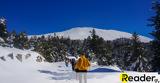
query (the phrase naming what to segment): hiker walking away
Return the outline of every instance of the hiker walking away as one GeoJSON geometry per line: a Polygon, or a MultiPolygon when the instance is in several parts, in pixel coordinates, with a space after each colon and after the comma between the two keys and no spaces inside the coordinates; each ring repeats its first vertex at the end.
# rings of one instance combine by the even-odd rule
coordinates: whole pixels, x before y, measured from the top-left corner
{"type": "Polygon", "coordinates": [[[67,66],[68,68],[69,60],[66,56],[65,61],[66,68],[67,66]]]}
{"type": "Polygon", "coordinates": [[[76,73],[77,72],[79,80],[79,83],[87,83],[87,70],[89,69],[90,65],[90,63],[88,59],[86,58],[85,53],[81,53],[80,57],[76,63],[75,68],[76,73]]]}
{"type": "Polygon", "coordinates": [[[71,62],[72,70],[75,71],[75,66],[76,62],[75,58],[73,58],[69,61],[71,62]]]}

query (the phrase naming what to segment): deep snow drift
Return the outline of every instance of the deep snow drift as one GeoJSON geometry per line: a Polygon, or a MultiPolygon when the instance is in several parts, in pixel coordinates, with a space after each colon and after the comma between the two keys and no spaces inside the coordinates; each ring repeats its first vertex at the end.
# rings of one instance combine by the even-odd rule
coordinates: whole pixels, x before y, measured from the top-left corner
{"type": "MultiPolygon", "coordinates": [[[[130,33],[119,31],[115,30],[111,30],[99,29],[91,27],[75,27],[77,28],[73,28],[62,32],[55,32],[57,36],[61,36],[60,37],[62,36],[67,38],[69,37],[74,40],[82,40],[86,38],[91,35],[90,30],[91,32],[94,28],[95,30],[97,35],[103,38],[105,39],[103,40],[114,40],[118,38],[131,38],[132,36],[132,34],[130,33]]],[[[148,42],[152,40],[153,39],[147,38],[149,37],[141,36],[140,34],[140,40],[143,42],[148,42]]],[[[49,35],[55,36],[54,35],[54,33],[47,33],[49,34],[35,35],[38,36],[39,37],[43,35],[47,37],[49,35]]],[[[28,37],[34,36],[34,35],[32,35],[28,37]]]]}

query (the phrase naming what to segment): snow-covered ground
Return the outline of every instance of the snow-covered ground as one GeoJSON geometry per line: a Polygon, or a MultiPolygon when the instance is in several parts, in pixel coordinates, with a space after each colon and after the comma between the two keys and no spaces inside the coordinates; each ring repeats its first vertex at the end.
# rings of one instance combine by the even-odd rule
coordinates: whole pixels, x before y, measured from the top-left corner
{"type": "MultiPolygon", "coordinates": [[[[2,47],[0,45],[0,83],[78,83],[78,81],[76,78],[76,73],[72,71],[71,66],[70,64],[69,67],[66,67],[64,62],[51,63],[43,62],[36,62],[37,56],[42,56],[37,53],[32,51],[26,50],[22,50],[14,48],[2,47]],[[17,59],[16,55],[22,55],[22,60],[17,59]],[[27,58],[25,57],[28,55],[30,54],[31,56],[27,58]],[[13,57],[12,58],[8,55],[13,55],[13,57]],[[3,60],[2,58],[3,56],[3,60]]],[[[88,81],[88,83],[97,83],[101,82],[102,83],[106,83],[106,81],[109,81],[111,83],[121,83],[119,80],[119,72],[102,73],[96,73],[96,69],[99,68],[100,68],[103,70],[104,68],[107,69],[117,71],[121,71],[116,67],[104,67],[100,67],[95,64],[93,63],[90,69],[90,73],[89,71],[87,75],[88,81]],[[115,80],[112,79],[114,78],[115,80]]]]}
{"type": "MultiPolygon", "coordinates": [[[[67,67],[66,67],[64,62],[49,63],[47,62],[37,62],[37,57],[42,55],[35,52],[27,50],[22,50],[14,48],[5,47],[1,47],[0,45],[0,83],[79,83],[78,79],[77,78],[76,79],[77,75],[71,68],[71,64],[67,67]],[[22,57],[19,56],[22,55],[22,57]]],[[[95,63],[92,63],[88,73],[87,74],[87,83],[123,83],[120,81],[120,77],[121,71],[118,67],[114,66],[99,66],[95,63]]],[[[140,73],[136,72],[131,72],[132,76],[133,75],[137,75],[140,73]]],[[[129,73],[130,73],[130,72],[126,72],[129,73]]]]}

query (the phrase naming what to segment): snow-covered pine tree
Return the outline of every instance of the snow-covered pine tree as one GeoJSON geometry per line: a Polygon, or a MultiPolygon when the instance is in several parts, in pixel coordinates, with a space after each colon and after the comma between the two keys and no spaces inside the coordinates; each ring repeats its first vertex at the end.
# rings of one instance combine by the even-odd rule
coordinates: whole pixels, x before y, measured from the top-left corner
{"type": "Polygon", "coordinates": [[[15,39],[14,40],[14,47],[22,49],[28,49],[29,44],[28,39],[28,38],[25,32],[19,32],[21,33],[17,34],[15,39]]]}
{"type": "Polygon", "coordinates": [[[98,41],[99,37],[100,36],[96,35],[96,32],[94,28],[91,32],[90,30],[91,35],[91,39],[89,43],[90,43],[90,48],[94,51],[92,52],[96,52],[97,48],[98,50],[97,46],[98,48],[97,44],[98,46],[98,41]]]}
{"type": "Polygon", "coordinates": [[[126,38],[119,38],[117,39],[112,41],[113,45],[113,51],[112,58],[115,64],[119,66],[119,68],[121,68],[123,70],[129,70],[128,66],[129,66],[131,62],[130,62],[129,58],[130,60],[131,54],[131,40],[126,38]]]}
{"type": "Polygon", "coordinates": [[[154,30],[151,32],[151,34],[154,38],[154,40],[152,42],[152,46],[154,53],[155,56],[154,57],[153,62],[152,60],[153,64],[152,62],[153,70],[153,71],[157,71],[160,72],[160,2],[157,1],[153,3],[153,5],[152,9],[154,10],[155,14],[155,15],[150,18],[149,21],[151,22],[150,26],[152,26],[154,30]]]}
{"type": "Polygon", "coordinates": [[[113,61],[112,52],[113,54],[112,50],[112,46],[110,41],[104,41],[104,44],[101,44],[99,47],[99,51],[100,57],[98,61],[99,64],[102,65],[112,65],[113,63],[113,61]]]}
{"type": "Polygon", "coordinates": [[[34,37],[29,38],[29,47],[30,49],[35,50],[38,43],[39,43],[38,40],[37,36],[32,36],[34,37]]]}
{"type": "Polygon", "coordinates": [[[0,37],[4,39],[5,42],[7,39],[8,33],[6,23],[6,19],[4,18],[0,18],[0,37]]]}
{"type": "Polygon", "coordinates": [[[138,34],[134,32],[132,36],[132,42],[131,47],[132,53],[130,59],[131,65],[130,69],[131,67],[131,70],[138,71],[143,71],[143,70],[145,66],[143,65],[147,64],[148,59],[147,61],[146,56],[144,53],[144,48],[141,43],[139,39],[139,38],[138,34]]]}
{"type": "Polygon", "coordinates": [[[145,48],[145,45],[142,46],[141,44],[142,48],[141,46],[141,56],[140,54],[137,58],[137,61],[134,63],[132,63],[136,65],[135,66],[136,71],[142,72],[146,71],[144,72],[151,71],[150,66],[150,62],[151,54],[149,54],[149,49],[145,48]]]}
{"type": "Polygon", "coordinates": [[[53,50],[52,49],[51,45],[48,44],[50,43],[44,42],[43,41],[42,46],[41,50],[42,48],[41,52],[44,58],[49,62],[53,62],[53,58],[52,54],[51,54],[53,50]]]}
{"type": "Polygon", "coordinates": [[[97,34],[96,36],[96,31],[93,29],[91,32],[91,37],[89,38],[91,38],[89,42],[89,47],[91,51],[92,49],[94,54],[95,53],[97,60],[97,61],[99,65],[111,65],[112,58],[111,60],[112,52],[110,47],[112,47],[107,43],[106,42],[103,38],[98,36],[97,34]]]}
{"type": "Polygon", "coordinates": [[[10,47],[13,47],[15,38],[16,38],[16,31],[14,30],[11,32],[9,32],[7,40],[7,44],[8,43],[10,47]]]}
{"type": "Polygon", "coordinates": [[[132,48],[132,54],[131,59],[130,59],[132,63],[136,61],[138,56],[141,54],[140,42],[138,34],[137,34],[135,31],[132,35],[131,41],[132,39],[132,46],[131,44],[132,48]]]}

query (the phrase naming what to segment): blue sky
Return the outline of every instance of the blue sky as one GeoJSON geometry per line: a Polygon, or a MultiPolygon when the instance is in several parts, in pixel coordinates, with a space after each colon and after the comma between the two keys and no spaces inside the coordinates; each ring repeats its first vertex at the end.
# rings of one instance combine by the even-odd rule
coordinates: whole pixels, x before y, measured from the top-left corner
{"type": "Polygon", "coordinates": [[[94,27],[105,29],[113,29],[132,33],[136,31],[137,33],[150,37],[153,37],[147,33],[152,32],[152,28],[147,26],[148,22],[147,19],[148,19],[153,15],[153,11],[151,9],[151,1],[153,0],[0,0],[0,17],[5,17],[7,20],[8,28],[10,31],[14,29],[19,32],[21,31],[25,31],[29,34],[41,34],[45,33],[61,31],[66,30],[70,28],[83,26],[94,27]]]}

